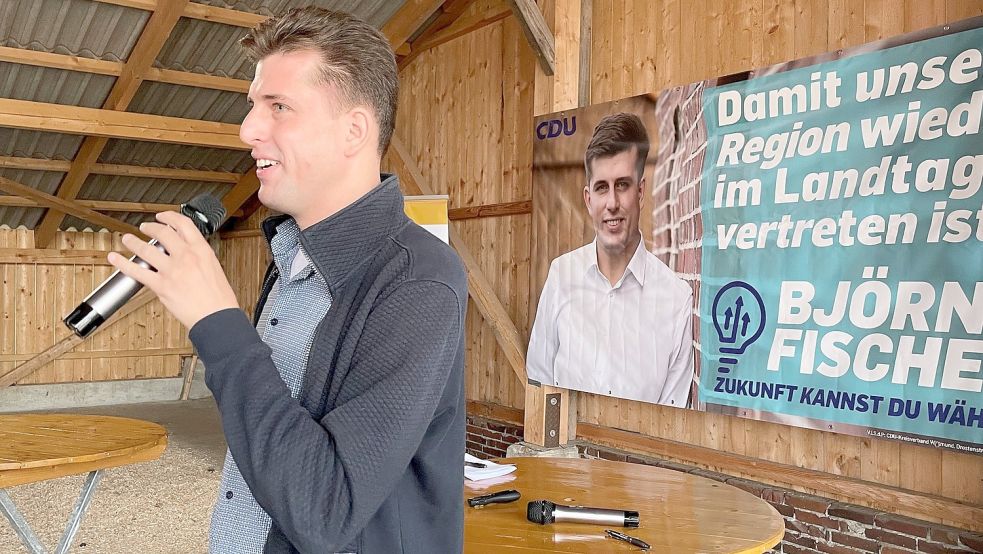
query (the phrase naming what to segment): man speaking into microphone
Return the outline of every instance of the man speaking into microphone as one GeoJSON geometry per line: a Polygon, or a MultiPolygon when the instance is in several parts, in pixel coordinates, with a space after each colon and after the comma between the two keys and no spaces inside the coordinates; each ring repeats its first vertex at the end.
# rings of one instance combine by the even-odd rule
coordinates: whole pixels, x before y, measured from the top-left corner
{"type": "Polygon", "coordinates": [[[206,382],[216,399],[229,448],[210,531],[211,553],[460,552],[463,544],[462,459],[464,448],[463,330],[467,297],[465,273],[454,251],[406,217],[396,176],[380,175],[381,159],[393,134],[398,90],[395,57],[386,39],[377,29],[349,15],[306,7],[263,22],[248,33],[241,43],[257,68],[247,96],[250,108],[239,133],[256,160],[260,202],[280,214],[262,224],[273,255],[252,321],[244,313],[212,249],[188,218],[172,211],[157,215],[158,223],[144,223],[140,229],[162,245],[166,253],[127,234],[122,243],[155,269],[146,269],[113,252],[108,259],[121,272],[150,288],[187,328],[206,369],[206,382]]]}

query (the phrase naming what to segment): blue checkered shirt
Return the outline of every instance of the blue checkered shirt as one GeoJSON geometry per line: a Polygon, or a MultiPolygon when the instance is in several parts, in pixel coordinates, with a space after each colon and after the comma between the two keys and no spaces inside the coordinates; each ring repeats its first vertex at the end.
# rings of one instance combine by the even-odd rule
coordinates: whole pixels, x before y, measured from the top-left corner
{"type": "MultiPolygon", "coordinates": [[[[279,225],[270,245],[279,274],[264,305],[257,326],[257,331],[272,350],[273,361],[293,397],[297,397],[305,375],[308,356],[317,324],[324,318],[332,303],[332,299],[327,284],[303,252],[299,242],[300,230],[294,219],[288,219],[279,225]]],[[[271,525],[271,518],[255,500],[230,454],[227,450],[219,493],[212,516],[208,551],[214,554],[261,554],[271,525]]]]}

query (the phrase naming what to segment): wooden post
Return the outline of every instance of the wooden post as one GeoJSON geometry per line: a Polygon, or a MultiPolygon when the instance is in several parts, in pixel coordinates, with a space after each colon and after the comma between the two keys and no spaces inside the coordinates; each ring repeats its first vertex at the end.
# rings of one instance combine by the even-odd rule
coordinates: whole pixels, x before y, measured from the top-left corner
{"type": "Polygon", "coordinates": [[[199,359],[196,353],[189,358],[187,367],[183,368],[184,376],[182,388],[180,396],[180,401],[188,400],[193,379],[199,359]]]}
{"type": "MultiPolygon", "coordinates": [[[[543,0],[539,4],[546,22],[551,26],[555,40],[555,72],[551,77],[537,67],[535,85],[535,116],[577,107],[581,96],[581,20],[582,0],[543,0]]],[[[575,396],[571,391],[550,386],[528,383],[526,387],[524,421],[524,441],[530,444],[546,447],[563,446],[576,437],[576,415],[575,396]]],[[[530,290],[537,291],[542,283],[535,282],[537,272],[531,272],[530,290]]],[[[539,299],[531,299],[530,304],[536,305],[539,299]]],[[[532,241],[538,240],[534,235],[532,241]]]]}

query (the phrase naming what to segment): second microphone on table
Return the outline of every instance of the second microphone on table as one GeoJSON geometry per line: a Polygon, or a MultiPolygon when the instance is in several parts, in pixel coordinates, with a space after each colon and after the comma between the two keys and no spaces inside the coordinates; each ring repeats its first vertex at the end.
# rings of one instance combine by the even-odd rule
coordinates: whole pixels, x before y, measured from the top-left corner
{"type": "Polygon", "coordinates": [[[635,511],[614,510],[610,509],[560,505],[546,500],[530,501],[527,507],[527,519],[533,523],[546,524],[557,522],[563,522],[586,523],[600,525],[613,525],[634,528],[639,527],[639,513],[635,511]]]}

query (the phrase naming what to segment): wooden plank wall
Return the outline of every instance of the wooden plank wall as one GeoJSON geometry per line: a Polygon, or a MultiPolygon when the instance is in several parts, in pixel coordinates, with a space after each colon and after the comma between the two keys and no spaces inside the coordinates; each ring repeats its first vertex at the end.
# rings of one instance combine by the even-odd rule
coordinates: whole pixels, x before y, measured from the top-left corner
{"type": "MultiPolygon", "coordinates": [[[[532,78],[537,64],[514,17],[509,17],[423,54],[400,74],[401,93],[396,133],[408,147],[413,161],[437,194],[449,194],[449,208],[531,200],[532,115],[532,78]]],[[[472,219],[451,222],[469,247],[522,335],[527,338],[531,323],[527,316],[530,248],[530,214],[472,219]]],[[[484,322],[472,302],[467,315],[467,398],[519,408],[523,408],[524,390],[497,345],[492,329],[484,322]]],[[[471,5],[462,19],[508,4],[502,1],[478,0],[471,5]]]]}
{"type": "MultiPolygon", "coordinates": [[[[79,252],[78,261],[65,263],[58,252],[31,250],[32,256],[26,263],[18,263],[28,251],[34,247],[33,230],[2,228],[0,234],[0,374],[9,371],[70,334],[61,319],[113,271],[104,254],[112,249],[126,251],[119,242],[119,234],[104,232],[58,232],[54,250],[79,252]]],[[[170,377],[181,375],[181,357],[192,354],[192,348],[180,323],[166,312],[159,302],[155,301],[135,313],[103,330],[57,360],[18,381],[17,385],[170,377]]]]}

